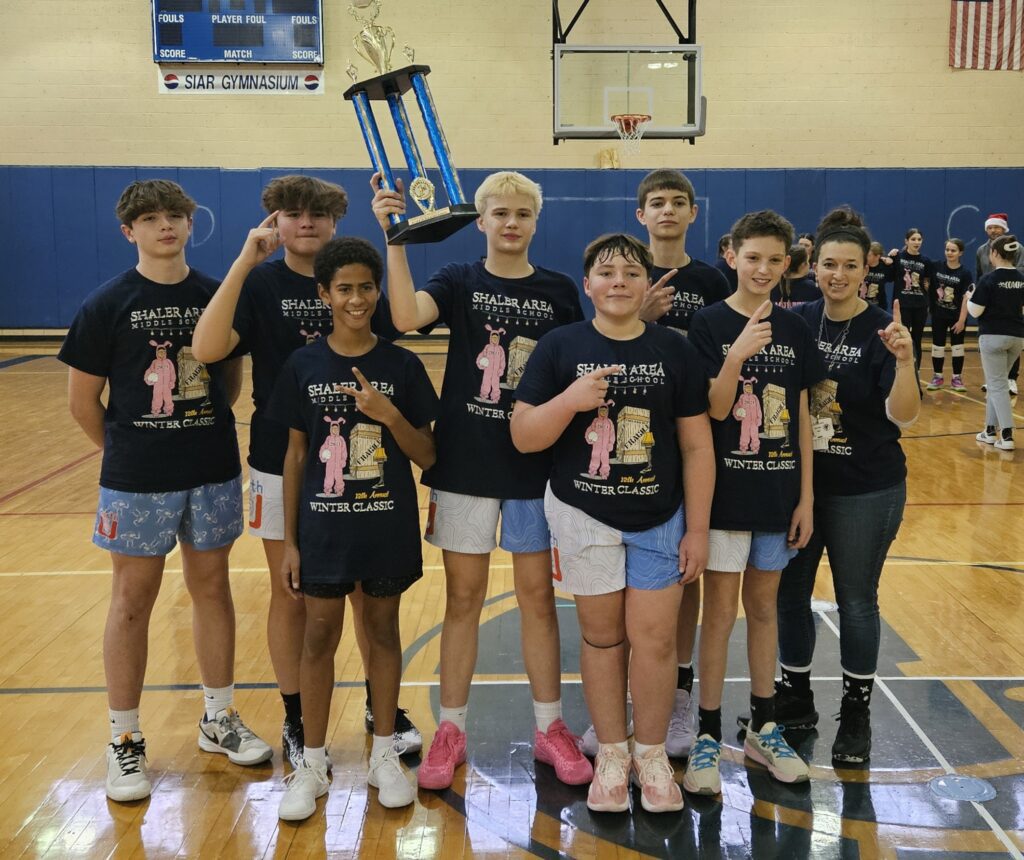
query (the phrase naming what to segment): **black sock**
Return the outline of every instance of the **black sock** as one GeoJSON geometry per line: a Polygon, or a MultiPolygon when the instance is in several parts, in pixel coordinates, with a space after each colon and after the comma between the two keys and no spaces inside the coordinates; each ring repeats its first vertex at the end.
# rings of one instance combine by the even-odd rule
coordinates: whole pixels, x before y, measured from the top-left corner
{"type": "Polygon", "coordinates": [[[297,726],[301,725],[302,719],[302,713],[300,696],[299,692],[288,694],[282,692],[281,695],[285,709],[285,721],[293,726],[297,726]]]}
{"type": "Polygon", "coordinates": [[[811,693],[810,682],[810,671],[796,671],[781,667],[781,686],[788,692],[794,695],[801,696],[806,696],[811,693]]]}
{"type": "Polygon", "coordinates": [[[678,666],[677,689],[684,690],[688,693],[692,691],[694,679],[694,671],[692,665],[688,666],[678,666]]]}
{"type": "Polygon", "coordinates": [[[365,688],[366,694],[366,709],[370,710],[372,706],[371,701],[371,696],[370,687],[368,679],[364,679],[365,688]]]}
{"type": "Polygon", "coordinates": [[[1013,432],[1012,428],[1003,428],[1001,432],[1003,441],[1013,440],[1013,432]]]}
{"type": "Polygon", "coordinates": [[[996,427],[993,425],[986,425],[986,434],[990,436],[994,436],[996,432],[996,427]]]}
{"type": "Polygon", "coordinates": [[[849,675],[843,672],[843,689],[841,709],[868,709],[873,689],[874,677],[868,678],[860,678],[849,675]]]}
{"type": "Polygon", "coordinates": [[[715,741],[720,743],[722,740],[721,717],[721,708],[710,710],[706,710],[702,708],[698,708],[699,726],[698,735],[710,735],[715,741]]]}
{"type": "Polygon", "coordinates": [[[933,357],[932,361],[933,367],[933,373],[937,376],[941,376],[943,372],[944,358],[937,358],[933,357]]]}
{"type": "Polygon", "coordinates": [[[952,362],[953,374],[957,376],[961,376],[963,371],[964,361],[964,356],[954,356],[952,358],[952,362]]]}
{"type": "Polygon", "coordinates": [[[774,722],[774,696],[768,697],[759,697],[751,694],[750,698],[751,712],[751,717],[749,725],[749,730],[755,732],[760,732],[764,725],[769,722],[774,722]]]}

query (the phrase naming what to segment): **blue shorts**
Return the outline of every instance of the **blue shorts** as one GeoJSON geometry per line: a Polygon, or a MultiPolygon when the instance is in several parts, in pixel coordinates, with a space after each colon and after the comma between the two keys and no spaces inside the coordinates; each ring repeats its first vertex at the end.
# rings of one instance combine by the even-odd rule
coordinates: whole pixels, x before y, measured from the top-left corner
{"type": "Polygon", "coordinates": [[[564,503],[553,494],[549,486],[544,501],[552,538],[553,574],[555,587],[572,594],[585,596],[612,593],[628,587],[643,590],[660,590],[679,583],[682,575],[679,569],[679,545],[685,533],[685,520],[682,508],[678,509],[668,521],[653,528],[637,532],[621,531],[598,521],[579,509],[564,503]]]}
{"type": "Polygon", "coordinates": [[[781,571],[799,551],[788,546],[788,536],[786,532],[758,532],[711,529],[709,536],[709,560],[706,569],[721,572],[744,572],[748,566],[765,571],[781,571]]]}
{"type": "Polygon", "coordinates": [[[425,536],[427,542],[444,550],[474,554],[490,553],[498,546],[511,553],[547,552],[551,545],[544,509],[543,499],[496,499],[472,496],[431,489],[428,518],[425,536]],[[500,540],[496,539],[500,518],[500,540]]]}
{"type": "Polygon", "coordinates": [[[174,548],[178,539],[198,550],[211,550],[230,545],[243,532],[241,475],[227,482],[203,485],[189,490],[155,493],[134,493],[101,488],[93,538],[93,543],[101,548],[124,555],[155,557],[166,555],[174,548]]]}

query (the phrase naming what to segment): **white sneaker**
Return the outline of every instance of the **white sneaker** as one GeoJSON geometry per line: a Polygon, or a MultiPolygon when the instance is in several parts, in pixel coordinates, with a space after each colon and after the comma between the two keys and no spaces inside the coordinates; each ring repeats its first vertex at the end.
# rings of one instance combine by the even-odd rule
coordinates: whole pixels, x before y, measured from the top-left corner
{"type": "Polygon", "coordinates": [[[370,786],[378,788],[378,798],[381,805],[387,808],[400,808],[412,804],[416,797],[416,789],[411,782],[408,773],[402,765],[397,748],[393,743],[379,756],[371,756],[367,780],[370,786]]]}
{"type": "MultiPolygon", "coordinates": [[[[595,758],[600,746],[593,723],[591,724],[580,738],[579,745],[580,751],[588,757],[595,758]]],[[[626,731],[627,739],[633,735],[634,731],[633,720],[628,721],[626,731]]]]}
{"type": "Polygon", "coordinates": [[[1008,382],[1009,393],[1014,396],[1018,395],[1018,387],[1017,380],[1010,379],[1008,382]]]}
{"type": "Polygon", "coordinates": [[[203,751],[225,754],[232,763],[247,766],[259,764],[271,758],[273,753],[272,748],[246,727],[237,711],[230,707],[217,713],[215,719],[209,720],[204,716],[199,725],[198,745],[203,751]]]}
{"type": "Polygon", "coordinates": [[[994,448],[1006,451],[1011,451],[1015,449],[1015,446],[1013,438],[1009,438],[999,437],[992,443],[994,448]]]}
{"type": "Polygon", "coordinates": [[[673,758],[682,758],[687,756],[696,740],[697,730],[697,709],[691,693],[681,689],[677,689],[675,695],[675,704],[670,720],[665,746],[667,755],[673,758]]]}
{"type": "Polygon", "coordinates": [[[316,799],[327,793],[329,786],[326,767],[311,764],[305,760],[283,780],[286,789],[279,805],[279,818],[288,821],[299,821],[308,818],[316,812],[316,799]]]}
{"type": "Polygon", "coordinates": [[[977,434],[976,435],[976,440],[985,444],[994,445],[999,437],[995,434],[990,434],[984,429],[977,434]]]}
{"type": "Polygon", "coordinates": [[[118,742],[111,742],[107,748],[107,773],[105,791],[110,799],[121,802],[141,800],[151,795],[152,788],[147,772],[147,763],[144,737],[138,732],[122,734],[118,742]]]}

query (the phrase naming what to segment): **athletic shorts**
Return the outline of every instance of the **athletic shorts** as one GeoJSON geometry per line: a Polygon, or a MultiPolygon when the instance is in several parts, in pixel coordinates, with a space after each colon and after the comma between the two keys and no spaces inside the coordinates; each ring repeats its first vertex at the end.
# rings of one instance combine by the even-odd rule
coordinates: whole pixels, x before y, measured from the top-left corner
{"type": "Polygon", "coordinates": [[[667,522],[650,529],[637,532],[621,531],[598,521],[579,509],[564,503],[553,494],[549,485],[544,498],[545,511],[552,538],[553,577],[556,588],[575,595],[591,596],[617,592],[627,587],[644,590],[660,590],[679,583],[682,575],[679,570],[679,545],[685,532],[685,518],[681,507],[667,522]]]}
{"type": "Polygon", "coordinates": [[[93,544],[110,551],[131,556],[159,557],[168,554],[180,540],[202,551],[228,546],[242,534],[241,475],[230,481],[205,485],[187,490],[158,493],[131,493],[101,487],[93,538],[93,544]]]}
{"type": "Polygon", "coordinates": [[[283,476],[270,473],[266,473],[250,467],[250,478],[248,528],[251,535],[258,538],[272,540],[284,540],[283,492],[283,476]]]}
{"type": "Polygon", "coordinates": [[[425,538],[428,543],[444,550],[474,554],[490,553],[498,546],[511,553],[527,553],[549,551],[551,544],[544,509],[544,499],[509,499],[505,500],[470,496],[432,489],[425,538]],[[500,517],[500,541],[495,540],[500,517]]]}
{"type": "MultiPolygon", "coordinates": [[[[395,578],[371,578],[362,580],[358,583],[361,587],[364,595],[374,598],[389,598],[403,593],[422,577],[422,571],[410,576],[395,578]]],[[[343,598],[354,591],[357,583],[352,581],[344,582],[303,582],[300,569],[300,590],[303,594],[319,598],[343,598]]]]}
{"type": "Polygon", "coordinates": [[[788,546],[788,535],[784,532],[758,532],[711,529],[709,535],[709,560],[707,566],[708,570],[723,572],[743,572],[749,566],[766,571],[781,571],[798,552],[788,546]]]}

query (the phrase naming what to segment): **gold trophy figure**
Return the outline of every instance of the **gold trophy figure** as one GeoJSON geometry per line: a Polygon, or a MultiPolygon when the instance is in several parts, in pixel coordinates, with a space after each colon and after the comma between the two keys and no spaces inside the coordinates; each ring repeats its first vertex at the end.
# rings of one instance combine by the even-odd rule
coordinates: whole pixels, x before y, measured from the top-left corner
{"type": "Polygon", "coordinates": [[[376,20],[381,10],[380,0],[354,0],[349,7],[350,14],[363,26],[354,38],[353,43],[357,52],[373,66],[377,69],[378,76],[392,71],[391,56],[395,42],[395,34],[392,27],[377,25],[376,20]],[[363,17],[359,12],[368,9],[368,17],[363,17]]]}

